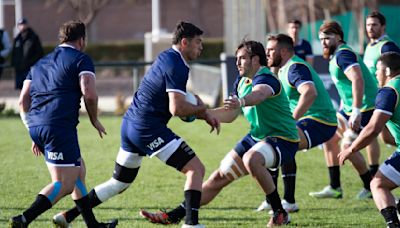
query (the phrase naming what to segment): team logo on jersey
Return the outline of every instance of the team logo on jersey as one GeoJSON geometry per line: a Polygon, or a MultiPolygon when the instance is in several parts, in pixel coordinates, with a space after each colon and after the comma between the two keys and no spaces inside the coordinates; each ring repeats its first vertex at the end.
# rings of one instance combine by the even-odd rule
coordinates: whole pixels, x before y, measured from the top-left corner
{"type": "Polygon", "coordinates": [[[302,125],[305,127],[307,126],[307,122],[306,121],[302,121],[301,124],[302,125]]]}
{"type": "Polygon", "coordinates": [[[152,142],[145,147],[147,147],[151,150],[153,151],[155,149],[164,143],[164,140],[160,137],[159,137],[152,142]]]}
{"type": "Polygon", "coordinates": [[[63,153],[61,152],[48,152],[47,154],[47,158],[50,160],[64,160],[63,155],[63,153]]]}

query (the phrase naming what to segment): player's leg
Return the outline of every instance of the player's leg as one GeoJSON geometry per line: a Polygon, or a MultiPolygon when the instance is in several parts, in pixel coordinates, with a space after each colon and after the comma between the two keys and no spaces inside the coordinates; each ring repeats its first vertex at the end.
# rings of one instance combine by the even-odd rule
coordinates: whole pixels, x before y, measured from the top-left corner
{"type": "MultiPolygon", "coordinates": [[[[239,141],[235,148],[228,153],[221,162],[219,168],[211,174],[207,181],[202,184],[202,193],[200,203],[201,206],[207,204],[226,186],[233,181],[247,174],[246,170],[244,166],[241,158],[245,152],[255,144],[254,138],[253,140],[250,135],[246,135],[241,141],[239,141]]],[[[175,223],[179,223],[180,220],[185,217],[186,213],[186,199],[182,203],[172,210],[168,212],[159,211],[161,212],[152,213],[144,210],[140,212],[141,216],[146,218],[150,221],[154,223],[168,224],[175,223]]]]}
{"type": "MultiPolygon", "coordinates": [[[[60,199],[73,191],[75,183],[79,174],[80,157],[79,144],[78,146],[76,131],[72,131],[68,132],[68,130],[49,127],[34,127],[30,129],[30,134],[32,139],[43,153],[44,153],[49,172],[53,181],[41,190],[33,204],[19,216],[12,218],[12,220],[22,220],[22,224],[26,224],[26,226],[42,213],[50,208],[60,199]]],[[[15,223],[16,221],[11,222],[15,223]]]]}
{"type": "Polygon", "coordinates": [[[374,176],[378,170],[380,162],[379,163],[380,153],[380,146],[377,138],[376,138],[371,141],[371,142],[366,148],[367,156],[369,163],[369,170],[372,176],[374,176]]]}
{"type": "Polygon", "coordinates": [[[231,150],[224,158],[221,162],[218,170],[214,171],[206,181],[202,184],[203,190],[203,196],[201,201],[201,205],[206,205],[215,198],[224,187],[228,185],[232,182],[248,174],[243,163],[242,159],[235,150],[231,150]]]}
{"type": "Polygon", "coordinates": [[[282,206],[280,198],[275,185],[274,185],[272,177],[268,171],[264,168],[276,168],[280,163],[285,164],[293,159],[298,148],[298,143],[293,143],[277,138],[267,137],[266,141],[256,143],[248,152],[246,152],[243,157],[243,162],[248,173],[253,177],[264,192],[271,205],[274,214],[268,224],[268,226],[272,226],[286,224],[290,222],[289,216],[282,206]]]}
{"type": "MultiPolygon", "coordinates": [[[[366,199],[372,198],[372,194],[370,190],[370,183],[372,179],[372,176],[366,165],[365,161],[363,157],[360,152],[356,152],[351,156],[349,158],[350,162],[351,162],[358,173],[363,183],[363,187],[357,195],[356,198],[361,200],[366,199]]],[[[343,128],[342,148],[346,148],[350,146],[358,136],[359,132],[355,132],[348,128],[347,123],[349,116],[342,111],[338,114],[338,119],[341,121],[343,128]]],[[[367,125],[370,118],[372,114],[372,111],[362,113],[361,124],[362,127],[367,125]]],[[[379,153],[379,149],[375,152],[379,153]]]]}
{"type": "Polygon", "coordinates": [[[184,187],[184,199],[185,214],[186,216],[185,221],[185,225],[198,225],[198,214],[200,207],[200,203],[202,192],[202,183],[205,172],[204,166],[200,160],[193,151],[184,141],[179,140],[176,142],[178,146],[177,148],[173,145],[170,146],[170,149],[175,148],[172,154],[167,149],[157,155],[158,158],[163,161],[168,165],[174,168],[186,175],[186,181],[184,187]]]}
{"type": "Polygon", "coordinates": [[[377,207],[380,211],[385,220],[388,227],[399,227],[400,223],[397,216],[397,212],[396,205],[394,197],[391,192],[393,189],[397,188],[400,184],[400,174],[399,176],[400,168],[400,155],[398,152],[394,152],[394,154],[380,166],[379,170],[373,179],[371,183],[371,190],[373,194],[373,198],[377,207]]]}
{"type": "MultiPolygon", "coordinates": [[[[370,175],[374,176],[378,170],[380,162],[379,163],[380,155],[380,146],[377,138],[375,138],[366,148],[367,155],[369,167],[370,175]]],[[[372,116],[374,110],[369,110],[371,111],[363,112],[361,115],[361,126],[364,127],[367,125],[372,116]]]]}
{"type": "MultiPolygon", "coordinates": [[[[140,151],[136,146],[131,143],[130,136],[134,136],[135,134],[129,131],[129,127],[124,120],[121,129],[121,146],[117,155],[114,168],[113,175],[109,180],[96,186],[88,194],[89,203],[91,208],[95,207],[127,189],[132,184],[136,177],[140,168],[143,156],[138,152],[140,151]]],[[[65,227],[81,214],[76,206],[70,209],[70,210],[56,214],[53,218],[53,222],[61,227],[65,227]]]]}

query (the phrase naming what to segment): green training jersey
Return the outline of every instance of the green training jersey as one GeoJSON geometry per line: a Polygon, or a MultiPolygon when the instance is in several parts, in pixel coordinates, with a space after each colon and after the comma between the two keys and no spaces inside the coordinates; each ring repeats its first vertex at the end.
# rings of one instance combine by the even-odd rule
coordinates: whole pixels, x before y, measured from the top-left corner
{"type": "MultiPolygon", "coordinates": [[[[289,102],[280,82],[267,67],[261,67],[254,77],[274,77],[275,80],[279,82],[280,91],[274,91],[277,93],[258,104],[253,106],[242,107],[243,114],[250,124],[250,135],[256,140],[261,140],[268,136],[281,138],[287,140],[287,141],[298,142],[299,140],[296,124],[289,107],[289,102]]],[[[241,98],[251,93],[253,87],[252,80],[246,77],[242,77],[239,82],[237,88],[238,97],[241,98]]]]}
{"type": "Polygon", "coordinates": [[[378,59],[382,53],[381,52],[382,46],[388,42],[392,41],[393,42],[388,36],[383,36],[378,42],[374,43],[370,43],[366,46],[364,55],[363,60],[365,64],[369,70],[371,75],[376,79],[375,77],[376,67],[378,59]]]}
{"type": "Polygon", "coordinates": [[[368,69],[361,59],[350,47],[345,44],[343,44],[338,47],[329,63],[329,71],[333,81],[335,84],[342,102],[343,104],[343,109],[345,113],[350,115],[352,111],[353,98],[352,93],[352,83],[347,77],[342,69],[338,66],[337,59],[337,54],[343,50],[347,50],[355,54],[357,58],[357,63],[359,64],[364,82],[364,94],[362,98],[362,104],[361,108],[360,108],[362,112],[368,111],[374,109],[375,99],[377,92],[377,86],[376,81],[370,73],[368,69]]]}
{"type": "Polygon", "coordinates": [[[384,87],[389,87],[395,90],[397,97],[396,105],[393,113],[386,125],[394,138],[396,143],[397,149],[397,151],[400,151],[400,107],[399,103],[400,81],[400,75],[399,75],[389,81],[384,87]]]}
{"type": "Polygon", "coordinates": [[[301,94],[298,91],[296,87],[291,81],[297,81],[301,84],[306,83],[313,83],[317,92],[317,96],[311,106],[306,112],[302,118],[311,118],[319,122],[329,125],[336,126],[337,124],[336,112],[332,104],[331,100],[327,91],[324,86],[322,81],[319,76],[311,66],[305,61],[298,56],[294,55],[293,57],[289,59],[285,65],[281,67],[278,73],[279,78],[281,81],[284,89],[289,99],[291,112],[293,112],[297,106],[301,94]],[[294,71],[293,67],[296,67],[297,64],[307,67],[304,70],[308,69],[308,72],[294,71]],[[311,78],[302,78],[300,77],[306,73],[311,74],[311,78]]]}

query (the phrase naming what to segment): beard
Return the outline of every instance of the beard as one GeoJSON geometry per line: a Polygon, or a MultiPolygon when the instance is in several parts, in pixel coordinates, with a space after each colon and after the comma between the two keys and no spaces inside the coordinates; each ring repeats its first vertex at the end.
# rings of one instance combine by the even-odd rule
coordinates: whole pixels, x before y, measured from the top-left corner
{"type": "Polygon", "coordinates": [[[280,56],[276,56],[276,58],[274,60],[270,61],[268,61],[268,67],[279,67],[282,61],[282,57],[280,56]]]}
{"type": "Polygon", "coordinates": [[[336,48],[335,46],[329,46],[328,48],[324,48],[323,51],[323,58],[325,59],[329,59],[330,57],[334,52],[336,48]]]}

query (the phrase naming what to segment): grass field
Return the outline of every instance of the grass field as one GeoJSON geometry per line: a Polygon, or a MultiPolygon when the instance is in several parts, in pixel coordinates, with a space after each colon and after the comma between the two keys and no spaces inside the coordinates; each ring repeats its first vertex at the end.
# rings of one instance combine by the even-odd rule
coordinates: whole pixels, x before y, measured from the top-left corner
{"type": "MultiPolygon", "coordinates": [[[[293,213],[291,226],[306,227],[384,227],[385,223],[372,200],[358,201],[354,199],[362,185],[360,179],[348,162],[342,169],[342,187],[344,191],[344,198],[339,200],[317,200],[308,196],[308,192],[318,190],[328,184],[328,174],[323,157],[323,153],[319,148],[305,152],[299,152],[296,157],[298,166],[296,199],[301,211],[293,213]]],[[[19,118],[0,118],[0,187],[0,227],[6,227],[9,218],[21,212],[30,205],[42,187],[49,183],[50,179],[43,157],[35,158],[30,151],[30,139],[19,118]]],[[[183,200],[183,190],[184,176],[163,164],[157,159],[145,158],[138,176],[129,189],[122,194],[97,207],[94,211],[97,217],[102,221],[114,218],[119,218],[119,227],[162,227],[147,222],[138,215],[139,208],[154,210],[174,207],[183,200]]],[[[224,189],[216,199],[200,211],[200,222],[209,227],[264,227],[270,217],[266,214],[253,211],[265,197],[254,181],[249,177],[245,177],[224,189]]],[[[100,118],[109,133],[102,141],[86,118],[82,117],[78,130],[81,150],[87,166],[87,182],[88,190],[112,176],[115,158],[119,147],[119,129],[122,117],[106,117],[100,118]]],[[[170,127],[188,142],[206,166],[206,177],[219,166],[219,162],[224,156],[248,130],[248,125],[242,117],[232,124],[223,125],[221,135],[209,134],[209,127],[203,122],[184,123],[178,119],[171,120],[170,127]]],[[[67,196],[48,211],[35,220],[30,227],[52,227],[51,219],[54,214],[73,206],[73,201],[67,196]]],[[[382,145],[381,162],[395,149],[382,145]]],[[[80,216],[73,224],[74,227],[85,227],[80,216]]],[[[280,177],[278,186],[282,189],[282,181],[280,177]]]]}

